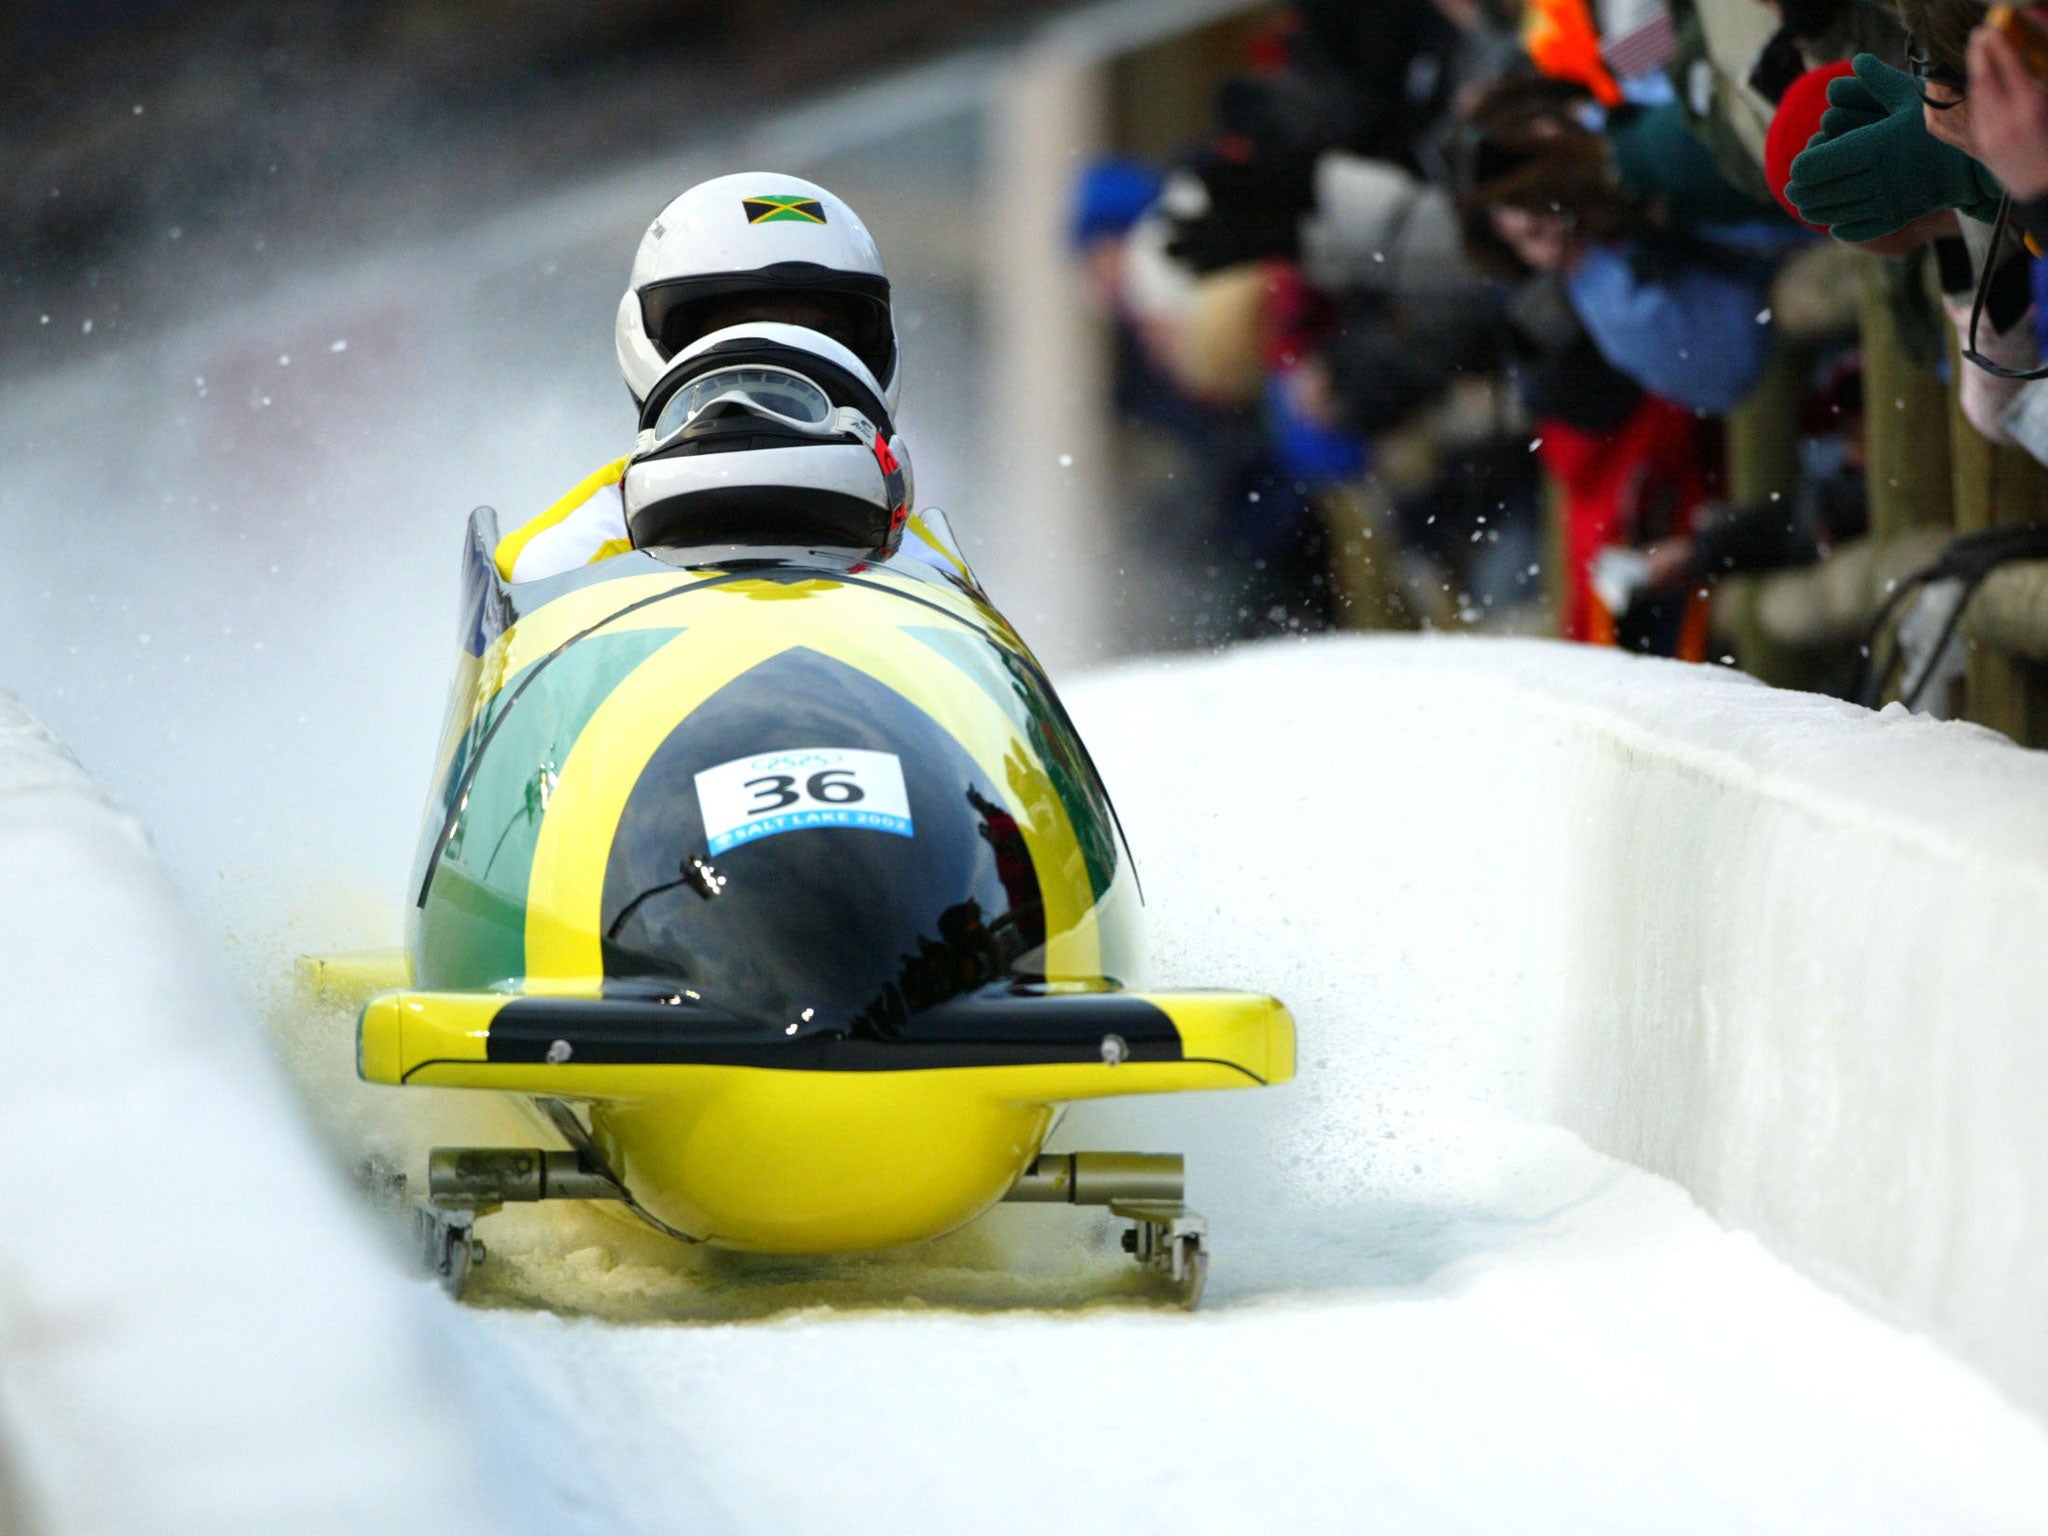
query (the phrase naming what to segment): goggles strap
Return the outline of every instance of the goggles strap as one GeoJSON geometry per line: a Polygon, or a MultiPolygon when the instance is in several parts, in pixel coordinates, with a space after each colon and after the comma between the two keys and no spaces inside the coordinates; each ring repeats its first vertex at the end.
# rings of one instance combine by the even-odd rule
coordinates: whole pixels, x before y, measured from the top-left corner
{"type": "Polygon", "coordinates": [[[2048,378],[2048,368],[2012,369],[1995,362],[1981,351],[1978,344],[1979,328],[1993,281],[2006,253],[2006,239],[2012,216],[2013,200],[2009,193],[2001,198],[1991,243],[1975,290],[1966,341],[1960,349],[1962,358],[1982,370],[1998,378],[2015,381],[2032,381],[2048,378]]]}

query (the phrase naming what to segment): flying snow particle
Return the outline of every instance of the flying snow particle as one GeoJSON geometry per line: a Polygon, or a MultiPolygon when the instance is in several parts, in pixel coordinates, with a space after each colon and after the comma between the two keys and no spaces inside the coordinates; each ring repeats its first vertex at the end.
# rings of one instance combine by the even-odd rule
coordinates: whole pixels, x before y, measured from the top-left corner
{"type": "Polygon", "coordinates": [[[289,367],[291,360],[290,356],[287,352],[286,354],[280,354],[278,361],[280,367],[289,367]]]}
{"type": "Polygon", "coordinates": [[[49,325],[51,317],[47,314],[42,314],[40,317],[40,324],[45,325],[49,325]]]}
{"type": "Polygon", "coordinates": [[[132,108],[133,115],[140,116],[144,114],[144,106],[140,103],[135,103],[132,108]]]}
{"type": "Polygon", "coordinates": [[[1768,325],[1774,316],[1771,307],[1765,307],[1759,311],[1755,317],[1755,323],[1760,326],[1768,325]]]}
{"type": "Polygon", "coordinates": [[[94,321],[89,317],[82,322],[82,334],[88,335],[92,333],[94,326],[94,321]]]}
{"type": "Polygon", "coordinates": [[[1071,467],[1074,461],[1072,455],[1068,453],[1064,453],[1058,456],[1058,465],[1063,468],[1071,467]]]}
{"type": "Polygon", "coordinates": [[[338,354],[345,352],[348,348],[348,342],[344,339],[338,339],[331,343],[328,350],[332,353],[338,354]]]}

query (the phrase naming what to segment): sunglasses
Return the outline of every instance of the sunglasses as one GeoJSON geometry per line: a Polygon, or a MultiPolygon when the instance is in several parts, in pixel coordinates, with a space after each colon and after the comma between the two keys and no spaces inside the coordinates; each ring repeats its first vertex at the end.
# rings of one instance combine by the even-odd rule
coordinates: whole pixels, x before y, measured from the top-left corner
{"type": "Polygon", "coordinates": [[[1905,59],[1921,101],[1926,108],[1939,112],[1952,110],[1963,103],[1967,85],[1967,77],[1932,61],[1921,49],[1916,39],[1909,34],[1906,42],[1905,59]],[[1938,100],[1927,93],[1930,86],[1939,88],[1950,95],[1938,100]]]}

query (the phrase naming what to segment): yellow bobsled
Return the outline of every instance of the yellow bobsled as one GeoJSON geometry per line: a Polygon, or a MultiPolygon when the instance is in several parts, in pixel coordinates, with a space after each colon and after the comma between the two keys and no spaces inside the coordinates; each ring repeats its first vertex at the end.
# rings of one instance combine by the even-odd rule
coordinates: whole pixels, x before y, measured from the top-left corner
{"type": "Polygon", "coordinates": [[[538,1100],[567,1145],[435,1151],[421,1221],[431,1260],[458,1290],[474,1255],[473,1221],[509,1199],[611,1199],[677,1239],[773,1253],[831,1253],[908,1244],[962,1226],[1005,1197],[1109,1204],[1135,1225],[1126,1245],[1196,1293],[1206,1263],[1201,1222],[1182,1207],[1179,1159],[1130,1154],[1040,1155],[1060,1104],[1112,1095],[1266,1086],[1293,1075],[1293,1025],[1284,1007],[1263,995],[1136,991],[1142,909],[1129,855],[1100,779],[1040,668],[967,571],[941,524],[917,520],[909,548],[879,565],[825,550],[633,551],[552,581],[506,585],[491,562],[495,522],[484,510],[470,529],[463,655],[411,893],[406,987],[371,997],[358,1025],[358,1072],[370,1082],[493,1090],[538,1100]]]}

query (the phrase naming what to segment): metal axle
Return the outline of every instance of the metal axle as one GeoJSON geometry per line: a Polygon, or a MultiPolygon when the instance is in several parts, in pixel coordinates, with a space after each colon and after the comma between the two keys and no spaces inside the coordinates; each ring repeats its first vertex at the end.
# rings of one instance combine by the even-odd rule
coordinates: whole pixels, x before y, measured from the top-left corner
{"type": "Polygon", "coordinates": [[[580,1152],[519,1148],[435,1148],[428,1157],[429,1200],[438,1207],[479,1211],[505,1204],[561,1199],[588,1200],[623,1200],[624,1192],[607,1174],[589,1167],[580,1152]]]}
{"type": "Polygon", "coordinates": [[[1124,1200],[1179,1202],[1184,1196],[1184,1157],[1180,1154],[1082,1152],[1065,1154],[1041,1154],[1004,1197],[1008,1201],[1106,1206],[1124,1200]]]}

